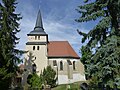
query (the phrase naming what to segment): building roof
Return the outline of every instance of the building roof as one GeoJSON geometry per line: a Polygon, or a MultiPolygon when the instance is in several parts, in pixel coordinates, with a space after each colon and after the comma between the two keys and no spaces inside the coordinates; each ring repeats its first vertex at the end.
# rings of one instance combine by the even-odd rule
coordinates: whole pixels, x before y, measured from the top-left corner
{"type": "Polygon", "coordinates": [[[40,10],[39,9],[38,13],[35,26],[33,31],[32,31],[27,35],[47,35],[43,28],[43,26],[41,14],[40,10]]]}
{"type": "Polygon", "coordinates": [[[62,58],[60,57],[65,58],[74,58],[79,59],[80,58],[76,53],[71,46],[68,41],[50,41],[48,44],[48,58],[62,58]]]}

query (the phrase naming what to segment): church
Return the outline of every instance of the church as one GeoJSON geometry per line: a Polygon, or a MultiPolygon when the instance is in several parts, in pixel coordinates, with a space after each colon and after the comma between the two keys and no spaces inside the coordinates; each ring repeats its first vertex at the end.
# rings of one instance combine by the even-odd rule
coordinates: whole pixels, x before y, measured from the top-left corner
{"type": "Polygon", "coordinates": [[[33,70],[35,66],[36,72],[39,76],[40,74],[43,70],[45,68],[49,65],[56,71],[57,78],[58,76],[57,84],[66,84],[81,81],[85,81],[84,66],[80,61],[80,58],[69,43],[68,41],[49,41],[49,39],[48,35],[45,31],[43,27],[43,25],[41,13],[39,9],[37,16],[36,24],[35,25],[34,30],[27,34],[28,38],[28,41],[26,43],[26,49],[27,53],[25,55],[25,61],[24,68],[29,71],[25,73],[23,77],[23,83],[25,83],[28,75],[29,74],[33,71],[33,70]]]}

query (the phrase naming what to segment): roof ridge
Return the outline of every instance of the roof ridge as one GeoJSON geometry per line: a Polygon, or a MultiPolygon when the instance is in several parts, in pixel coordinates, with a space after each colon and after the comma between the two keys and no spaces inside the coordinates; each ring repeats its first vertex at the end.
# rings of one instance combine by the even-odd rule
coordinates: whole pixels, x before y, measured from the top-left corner
{"type": "Polygon", "coordinates": [[[65,41],[48,41],[51,42],[69,42],[67,40],[65,41]]]}

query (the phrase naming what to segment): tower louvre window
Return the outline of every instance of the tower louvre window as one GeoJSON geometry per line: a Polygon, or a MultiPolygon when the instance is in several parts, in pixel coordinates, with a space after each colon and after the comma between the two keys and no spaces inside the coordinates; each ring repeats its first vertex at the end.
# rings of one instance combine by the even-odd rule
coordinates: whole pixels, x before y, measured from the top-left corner
{"type": "Polygon", "coordinates": [[[39,50],[39,46],[37,46],[37,50],[39,50]]]}
{"type": "Polygon", "coordinates": [[[35,41],[37,38],[37,36],[35,36],[35,41]]]}
{"type": "Polygon", "coordinates": [[[35,50],[35,46],[33,46],[33,50],[35,50]]]}
{"type": "Polygon", "coordinates": [[[38,40],[40,40],[40,36],[38,36],[38,40]]]}

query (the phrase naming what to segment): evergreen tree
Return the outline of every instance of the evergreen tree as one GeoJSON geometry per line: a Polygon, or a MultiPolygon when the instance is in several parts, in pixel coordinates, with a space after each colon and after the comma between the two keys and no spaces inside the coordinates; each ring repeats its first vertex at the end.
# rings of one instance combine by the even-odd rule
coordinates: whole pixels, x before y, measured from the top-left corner
{"type": "Polygon", "coordinates": [[[120,86],[120,57],[120,27],[119,29],[120,21],[120,0],[96,0],[92,1],[88,0],[84,0],[85,4],[78,7],[77,11],[81,14],[80,18],[77,20],[75,21],[80,22],[96,21],[95,20],[99,21],[97,25],[91,30],[87,33],[82,32],[78,30],[78,33],[83,36],[82,41],[83,44],[86,40],[88,40],[87,44],[84,47],[86,48],[82,48],[82,61],[84,65],[85,63],[85,70],[89,78],[90,76],[92,84],[97,85],[101,83],[101,84],[108,85],[111,87],[114,87],[114,85],[120,86]],[[90,53],[93,51],[94,48],[94,53],[90,53]],[[86,51],[87,49],[87,53],[86,51]]]}
{"type": "Polygon", "coordinates": [[[57,78],[56,77],[56,73],[52,68],[51,66],[46,66],[48,67],[43,70],[43,73],[40,74],[40,78],[43,83],[44,84],[51,85],[51,87],[55,87],[56,86],[56,82],[57,78]]]}
{"type": "Polygon", "coordinates": [[[15,12],[16,6],[16,0],[2,0],[0,3],[0,88],[2,88],[2,90],[7,90],[11,84],[12,78],[15,74],[17,68],[17,64],[20,63],[21,59],[20,61],[20,57],[22,54],[24,52],[17,49],[16,48],[17,43],[18,45],[19,39],[16,35],[19,31],[20,33],[19,27],[19,23],[17,22],[21,19],[20,14],[16,14],[15,12]]]}
{"type": "Polygon", "coordinates": [[[81,51],[82,58],[80,59],[82,63],[84,63],[85,72],[87,73],[85,73],[86,79],[92,78],[91,77],[88,66],[89,65],[92,53],[88,47],[82,46],[81,51]],[[87,59],[89,60],[86,60],[87,59]]]}
{"type": "Polygon", "coordinates": [[[37,88],[35,87],[40,88],[41,88],[42,82],[39,76],[35,73],[31,74],[30,74],[27,79],[27,83],[32,87],[30,88],[37,88]]]}

